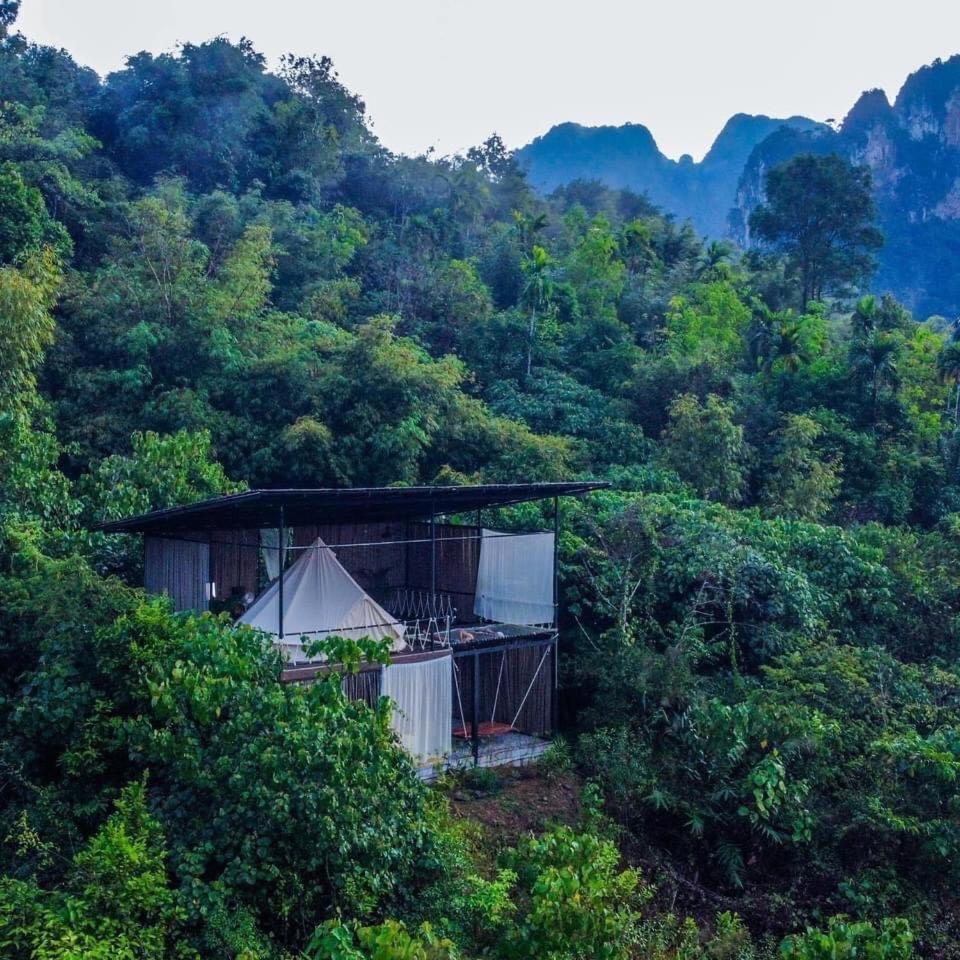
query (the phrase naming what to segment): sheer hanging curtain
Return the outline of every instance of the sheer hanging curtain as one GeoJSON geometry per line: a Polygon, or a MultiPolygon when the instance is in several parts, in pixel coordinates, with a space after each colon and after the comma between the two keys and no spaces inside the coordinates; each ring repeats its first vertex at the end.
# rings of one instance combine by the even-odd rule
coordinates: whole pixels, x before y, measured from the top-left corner
{"type": "Polygon", "coordinates": [[[283,550],[279,550],[279,528],[262,528],[260,534],[261,552],[269,581],[271,582],[278,577],[281,567],[281,560],[285,560],[287,548],[290,544],[290,537],[291,529],[287,528],[286,542],[283,546],[283,550]]]}
{"type": "Polygon", "coordinates": [[[485,529],[482,536],[474,613],[484,619],[501,623],[511,623],[523,625],[544,625],[553,623],[554,535],[550,533],[508,535],[485,529]]]}
{"type": "Polygon", "coordinates": [[[432,659],[403,664],[389,664],[382,669],[381,695],[391,698],[395,704],[392,719],[392,725],[406,750],[420,761],[438,760],[450,753],[452,744],[452,658],[447,654],[432,659]]]}
{"type": "Polygon", "coordinates": [[[177,612],[189,610],[199,612],[207,610],[209,602],[204,589],[210,577],[210,548],[207,542],[147,536],[145,540],[145,588],[149,593],[170,595],[177,612]]]}

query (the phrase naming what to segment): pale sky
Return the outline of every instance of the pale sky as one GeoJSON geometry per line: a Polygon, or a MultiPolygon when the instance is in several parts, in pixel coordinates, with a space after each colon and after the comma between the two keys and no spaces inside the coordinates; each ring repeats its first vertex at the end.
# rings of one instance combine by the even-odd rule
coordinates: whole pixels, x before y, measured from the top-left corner
{"type": "Polygon", "coordinates": [[[442,154],[460,152],[497,130],[510,147],[520,146],[558,122],[570,120],[586,124],[644,123],[667,155],[702,155],[732,113],[803,114],[818,120],[842,117],[862,90],[881,86],[892,99],[908,73],[926,62],[960,52],[960,0],[584,0],[189,0],[23,0],[18,28],[33,40],[67,48],[78,61],[104,74],[123,65],[126,56],[139,50],[172,51],[181,42],[200,42],[214,36],[249,37],[273,65],[283,52],[330,55],[346,85],[364,98],[377,135],[391,150],[415,154],[432,146],[442,154]]]}

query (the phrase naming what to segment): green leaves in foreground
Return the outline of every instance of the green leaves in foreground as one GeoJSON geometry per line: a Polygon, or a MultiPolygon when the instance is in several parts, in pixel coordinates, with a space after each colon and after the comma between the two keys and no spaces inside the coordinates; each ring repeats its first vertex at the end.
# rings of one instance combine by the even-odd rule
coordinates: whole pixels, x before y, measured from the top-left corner
{"type": "Polygon", "coordinates": [[[909,924],[903,919],[883,920],[878,927],[868,922],[854,922],[845,917],[838,916],[830,919],[826,930],[807,929],[803,934],[787,937],[781,945],[780,954],[783,960],[908,960],[913,954],[913,937],[909,924]]]}
{"type": "MultiPolygon", "coordinates": [[[[46,889],[31,881],[0,879],[0,951],[7,960],[117,960],[140,957],[144,960],[187,960],[196,956],[179,936],[186,915],[180,895],[170,887],[167,876],[163,829],[147,810],[145,782],[128,786],[116,802],[116,811],[73,858],[60,885],[46,889]]],[[[28,830],[20,839],[29,843],[28,830]]]]}

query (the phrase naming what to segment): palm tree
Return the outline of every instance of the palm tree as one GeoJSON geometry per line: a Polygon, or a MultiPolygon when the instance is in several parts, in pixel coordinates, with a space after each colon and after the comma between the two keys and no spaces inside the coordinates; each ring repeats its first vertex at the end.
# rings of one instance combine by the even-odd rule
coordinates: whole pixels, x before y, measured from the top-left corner
{"type": "Polygon", "coordinates": [[[778,335],[777,354],[787,371],[794,373],[802,367],[810,358],[803,344],[801,322],[788,311],[788,315],[780,320],[778,335]]]}
{"type": "Polygon", "coordinates": [[[894,391],[899,387],[898,363],[900,350],[900,340],[894,335],[886,332],[874,330],[869,337],[861,338],[854,342],[851,352],[851,360],[855,373],[860,381],[870,383],[872,418],[876,422],[877,406],[881,389],[887,387],[894,391]]]}
{"type": "Polygon", "coordinates": [[[729,274],[729,264],[733,251],[731,245],[723,241],[712,240],[703,250],[698,259],[696,268],[697,278],[706,282],[726,278],[729,274]]]}
{"type": "Polygon", "coordinates": [[[513,210],[514,229],[517,234],[521,248],[525,251],[534,247],[537,236],[548,226],[548,218],[545,212],[529,216],[518,210],[513,210]]]}
{"type": "Polygon", "coordinates": [[[753,316],[749,338],[750,352],[759,370],[768,376],[772,368],[775,313],[762,301],[757,298],[753,302],[753,316]]]}
{"type": "Polygon", "coordinates": [[[526,372],[527,380],[531,375],[533,350],[536,332],[536,325],[538,314],[546,310],[553,292],[553,284],[549,273],[552,262],[546,250],[538,245],[534,245],[529,256],[524,259],[522,270],[525,278],[522,290],[522,299],[527,305],[530,312],[529,318],[528,341],[526,372]]]}
{"type": "Polygon", "coordinates": [[[876,299],[873,295],[866,295],[859,300],[851,316],[851,322],[852,334],[854,338],[865,338],[870,336],[877,328],[879,308],[876,299]]]}
{"type": "Polygon", "coordinates": [[[938,371],[943,379],[952,384],[947,400],[947,408],[950,412],[951,402],[953,407],[952,414],[956,423],[960,424],[960,341],[956,337],[946,343],[939,354],[937,360],[938,371]]]}
{"type": "Polygon", "coordinates": [[[765,304],[758,302],[755,306],[752,351],[757,359],[757,364],[766,376],[770,374],[776,361],[780,359],[785,370],[792,373],[797,371],[811,359],[803,339],[803,321],[790,309],[777,312],[771,311],[765,304]]]}

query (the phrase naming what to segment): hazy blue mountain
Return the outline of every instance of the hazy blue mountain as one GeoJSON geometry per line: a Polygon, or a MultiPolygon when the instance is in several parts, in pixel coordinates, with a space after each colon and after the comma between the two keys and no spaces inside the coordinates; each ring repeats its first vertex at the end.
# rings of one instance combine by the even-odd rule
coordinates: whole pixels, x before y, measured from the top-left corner
{"type": "Polygon", "coordinates": [[[690,218],[701,233],[717,236],[726,233],[728,213],[734,202],[738,182],[753,148],[781,126],[798,132],[816,130],[823,126],[801,116],[784,119],[738,114],[726,123],[703,160],[699,164],[686,155],[676,162],[662,154],[649,130],[641,124],[593,127],[570,123],[558,125],[520,150],[517,155],[532,183],[545,192],[577,179],[598,180],[615,187],[628,188],[648,195],[653,202],[682,219],[690,218]]]}

